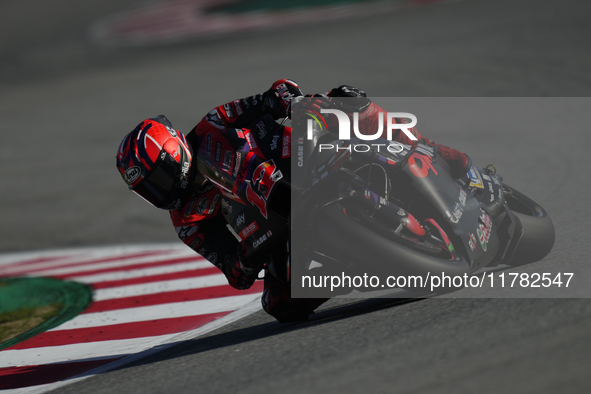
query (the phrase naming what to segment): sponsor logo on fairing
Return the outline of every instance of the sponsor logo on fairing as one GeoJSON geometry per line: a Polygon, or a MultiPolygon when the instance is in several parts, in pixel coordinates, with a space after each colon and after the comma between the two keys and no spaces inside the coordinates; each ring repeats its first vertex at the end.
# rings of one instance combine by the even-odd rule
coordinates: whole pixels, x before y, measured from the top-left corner
{"type": "Polygon", "coordinates": [[[298,167],[303,167],[304,163],[304,149],[303,142],[304,142],[303,138],[298,138],[298,147],[297,145],[298,151],[297,155],[298,161],[298,167]]]}
{"type": "Polygon", "coordinates": [[[479,173],[476,169],[475,167],[471,167],[471,168],[467,174],[470,180],[470,182],[469,186],[475,187],[483,189],[484,187],[482,180],[479,173]]]}
{"type": "Polygon", "coordinates": [[[460,191],[458,199],[462,206],[464,206],[466,205],[466,201],[467,193],[462,189],[460,189],[460,191]]]}
{"type": "Polygon", "coordinates": [[[461,218],[463,214],[463,210],[462,209],[458,203],[456,203],[453,211],[450,215],[449,217],[451,222],[455,224],[457,224],[461,218]]]}
{"type": "Polygon", "coordinates": [[[475,236],[471,233],[469,233],[469,236],[470,238],[468,242],[469,245],[471,250],[474,251],[476,250],[476,240],[475,236]]]}
{"type": "Polygon", "coordinates": [[[486,251],[488,242],[490,238],[492,226],[492,221],[489,215],[483,213],[480,217],[480,221],[478,229],[476,231],[478,235],[479,241],[484,251],[486,251]]]}
{"type": "Polygon", "coordinates": [[[430,169],[437,177],[438,173],[433,165],[431,157],[427,155],[418,152],[414,152],[408,160],[409,169],[416,177],[420,178],[424,178],[428,176],[430,169]]]}

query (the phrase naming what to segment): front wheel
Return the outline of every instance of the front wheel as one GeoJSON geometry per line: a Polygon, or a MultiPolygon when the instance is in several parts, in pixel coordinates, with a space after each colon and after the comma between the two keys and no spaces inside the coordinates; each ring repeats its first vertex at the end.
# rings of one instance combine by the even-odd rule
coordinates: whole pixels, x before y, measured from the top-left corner
{"type": "Polygon", "coordinates": [[[553,223],[546,211],[538,204],[522,193],[506,185],[503,185],[505,199],[512,213],[520,220],[523,230],[523,234],[520,240],[512,260],[509,265],[514,266],[518,266],[534,262],[540,260],[549,254],[555,242],[555,231],[553,223]]]}
{"type": "MultiPolygon", "coordinates": [[[[335,256],[339,261],[347,261],[354,270],[367,273],[374,272],[380,275],[413,277],[420,276],[424,280],[430,276],[462,276],[470,271],[470,266],[463,257],[456,253],[451,254],[443,253],[438,258],[433,250],[422,250],[424,246],[413,248],[403,244],[408,241],[398,242],[377,232],[363,220],[339,203],[335,203],[325,207],[317,214],[315,222],[317,247],[325,249],[329,255],[335,256]]],[[[415,287],[405,287],[410,290],[420,290],[415,287]]],[[[399,225],[392,222],[392,226],[399,225]]],[[[449,289],[439,289],[445,291],[449,289]]]]}

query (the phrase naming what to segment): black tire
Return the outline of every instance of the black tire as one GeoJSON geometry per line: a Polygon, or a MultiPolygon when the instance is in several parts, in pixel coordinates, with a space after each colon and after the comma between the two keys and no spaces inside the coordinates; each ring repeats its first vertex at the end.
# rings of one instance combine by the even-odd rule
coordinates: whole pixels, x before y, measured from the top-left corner
{"type": "MultiPolygon", "coordinates": [[[[424,280],[428,276],[462,276],[470,272],[470,267],[464,258],[456,253],[455,259],[441,259],[409,248],[379,234],[365,227],[348,216],[340,204],[336,203],[327,206],[318,213],[315,221],[317,248],[328,248],[330,254],[340,259],[354,263],[354,270],[368,273],[373,272],[378,273],[384,279],[388,276],[421,276],[424,280]]],[[[449,288],[440,288],[438,292],[448,292],[449,288]]],[[[406,289],[417,290],[417,288],[405,286],[406,289]]]]}
{"type": "Polygon", "coordinates": [[[519,266],[541,260],[549,254],[555,242],[555,230],[552,221],[547,213],[541,206],[531,199],[520,192],[511,187],[504,185],[506,201],[513,214],[520,220],[523,230],[523,235],[518,245],[511,263],[508,265],[515,266],[519,266]]]}

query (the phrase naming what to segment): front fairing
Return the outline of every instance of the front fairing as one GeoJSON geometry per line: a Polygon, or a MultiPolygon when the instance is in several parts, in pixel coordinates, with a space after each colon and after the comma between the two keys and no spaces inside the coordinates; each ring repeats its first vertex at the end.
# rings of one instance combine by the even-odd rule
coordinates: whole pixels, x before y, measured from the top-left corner
{"type": "MultiPolygon", "coordinates": [[[[448,164],[430,147],[420,145],[409,156],[403,169],[404,173],[410,178],[412,187],[416,189],[436,209],[444,223],[444,228],[451,230],[450,237],[456,248],[461,250],[471,265],[473,271],[489,264],[493,261],[500,247],[500,241],[489,207],[477,199],[473,192],[474,186],[464,187],[450,176],[448,164]]],[[[489,192],[489,183],[480,185],[485,193],[489,192]]],[[[490,185],[493,194],[495,189],[490,185]]],[[[473,169],[475,173],[480,174],[477,170],[473,169]]]]}
{"type": "Polygon", "coordinates": [[[402,194],[413,196],[414,192],[400,191],[401,186],[415,190],[421,197],[417,199],[415,195],[409,203],[409,210],[416,217],[421,219],[434,218],[448,234],[454,246],[469,262],[473,271],[489,264],[494,261],[501,244],[497,228],[493,223],[493,217],[497,217],[504,206],[502,188],[497,178],[490,175],[482,174],[475,168],[474,173],[479,173],[481,181],[481,189],[473,185],[463,185],[451,177],[449,167],[443,159],[436,154],[436,149],[420,144],[415,147],[399,144],[399,152],[395,153],[386,149],[373,154],[372,162],[382,165],[391,175],[393,195],[402,194]]]}

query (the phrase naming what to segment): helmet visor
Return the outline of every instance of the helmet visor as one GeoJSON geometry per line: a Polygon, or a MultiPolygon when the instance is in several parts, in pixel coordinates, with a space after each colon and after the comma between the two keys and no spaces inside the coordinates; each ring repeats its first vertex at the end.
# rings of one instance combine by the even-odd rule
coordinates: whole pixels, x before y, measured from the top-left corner
{"type": "Polygon", "coordinates": [[[132,190],[153,205],[158,208],[169,210],[180,208],[185,189],[189,189],[187,184],[189,161],[184,149],[180,149],[181,156],[179,164],[170,154],[163,150],[154,168],[139,184],[132,188],[132,190]],[[182,188],[181,183],[186,187],[182,188]]]}

